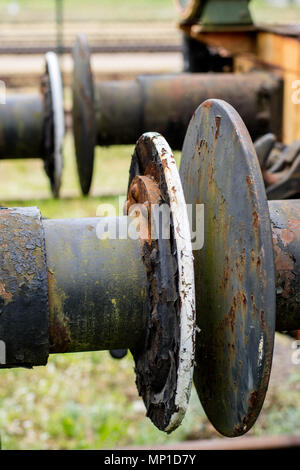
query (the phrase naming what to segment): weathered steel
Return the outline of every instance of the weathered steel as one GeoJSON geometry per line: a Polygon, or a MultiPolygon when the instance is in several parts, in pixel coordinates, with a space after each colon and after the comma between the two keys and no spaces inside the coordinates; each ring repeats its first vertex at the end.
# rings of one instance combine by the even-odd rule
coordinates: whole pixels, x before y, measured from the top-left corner
{"type": "Polygon", "coordinates": [[[146,334],[147,315],[146,302],[146,272],[142,257],[141,244],[139,240],[130,240],[127,229],[128,217],[118,218],[87,218],[79,219],[43,220],[45,235],[49,284],[49,314],[50,336],[50,352],[54,353],[129,348],[138,348],[140,342],[146,334]],[[98,239],[99,224],[111,231],[114,227],[128,239],[98,239]]]}
{"type": "Polygon", "coordinates": [[[295,198],[299,197],[300,191],[300,141],[295,141],[290,145],[285,145],[276,141],[274,134],[267,134],[255,142],[255,148],[262,171],[264,181],[266,188],[266,193],[269,200],[278,200],[295,198]]]}
{"type": "Polygon", "coordinates": [[[194,275],[192,250],[187,212],[175,159],[166,141],[159,134],[146,134],[139,139],[132,161],[127,206],[129,216],[100,218],[45,220],[38,219],[42,233],[33,233],[29,218],[21,218],[17,227],[10,215],[12,211],[2,212],[3,237],[1,247],[4,260],[1,273],[0,298],[6,309],[0,320],[0,339],[9,345],[9,363],[2,366],[45,364],[49,353],[62,353],[82,351],[130,348],[136,361],[137,385],[146,405],[148,415],[159,429],[170,432],[178,427],[184,416],[189,400],[193,374],[195,327],[194,275]],[[153,204],[160,210],[163,203],[167,208],[167,223],[169,230],[167,234],[159,230],[160,222],[151,211],[153,204]],[[11,327],[11,321],[17,322],[19,316],[21,321],[17,327],[27,336],[21,340],[11,327]],[[37,254],[43,255],[42,273],[36,271],[37,254]],[[137,204],[144,218],[131,217],[131,212],[137,204]],[[20,364],[11,359],[13,347],[17,348],[20,364]],[[16,257],[16,264],[11,267],[5,260],[16,257]],[[45,349],[36,352],[36,342],[45,349]],[[47,330],[40,325],[46,318],[47,330]],[[36,246],[44,248],[35,254],[36,246]],[[37,306],[30,300],[33,295],[37,306]],[[40,354],[40,359],[34,356],[35,352],[40,354]],[[11,243],[11,239],[16,242],[17,248],[11,243]],[[41,305],[40,296],[46,301],[41,305]],[[149,211],[150,218],[143,215],[149,211]],[[145,225],[146,230],[137,230],[145,225]]]}
{"type": "Polygon", "coordinates": [[[95,145],[110,145],[135,143],[139,136],[149,129],[160,133],[167,139],[172,149],[181,149],[184,140],[186,129],[196,107],[207,98],[215,97],[226,100],[238,110],[249,129],[251,135],[254,139],[268,132],[272,132],[280,138],[281,132],[281,109],[283,88],[281,81],[276,75],[264,72],[256,72],[245,74],[221,74],[212,73],[138,76],[136,80],[130,81],[93,82],[93,78],[90,65],[90,54],[86,37],[80,34],[76,41],[73,54],[74,62],[73,87],[73,109],[74,131],[76,154],[82,190],[84,194],[88,193],[92,177],[95,145]]]}
{"type": "Polygon", "coordinates": [[[276,277],[276,329],[280,331],[293,330],[299,329],[300,323],[300,200],[289,200],[287,201],[269,201],[269,208],[272,227],[273,246],[276,277]]]}
{"type": "Polygon", "coordinates": [[[178,426],[184,416],[191,390],[194,355],[194,284],[192,252],[187,214],[181,185],[174,158],[168,144],[159,134],[151,133],[142,136],[137,143],[131,164],[126,212],[130,213],[138,204],[148,212],[147,225],[143,231],[143,257],[147,273],[147,303],[149,312],[147,333],[142,348],[132,350],[136,365],[137,383],[138,390],[145,403],[148,415],[158,428],[170,432],[178,426]],[[169,236],[160,232],[160,222],[152,213],[152,208],[159,208],[163,204],[171,208],[167,220],[170,230],[169,236]],[[157,237],[150,236],[155,230],[157,237]]]}
{"type": "Polygon", "coordinates": [[[46,364],[49,352],[48,298],[46,256],[44,233],[39,210],[35,208],[24,208],[12,209],[0,208],[0,339],[5,345],[5,365],[0,365],[0,367],[29,367],[46,364]]]}
{"type": "Polygon", "coordinates": [[[181,149],[184,139],[186,130],[194,111],[200,103],[214,96],[227,101],[238,110],[249,129],[250,134],[254,139],[268,132],[272,132],[278,136],[281,136],[281,122],[280,111],[282,100],[282,85],[280,79],[273,75],[263,72],[244,74],[188,74],[139,76],[135,81],[99,82],[95,84],[96,142],[100,145],[109,145],[133,143],[141,133],[150,128],[164,135],[173,149],[181,149]]]}
{"type": "Polygon", "coordinates": [[[31,158],[39,158],[43,159],[46,173],[50,180],[51,187],[54,197],[58,196],[61,182],[62,164],[62,147],[64,132],[64,125],[62,91],[62,84],[58,62],[54,53],[47,53],[45,57],[46,70],[41,80],[41,92],[34,94],[7,94],[5,105],[0,106],[0,159],[31,158]]]}
{"type": "Polygon", "coordinates": [[[201,203],[205,205],[205,243],[203,249],[194,252],[195,262],[196,304],[197,325],[200,329],[196,342],[194,383],[207,416],[219,432],[227,436],[236,436],[247,432],[255,422],[263,403],[268,384],[271,367],[275,326],[275,278],[270,220],[266,196],[260,168],[248,131],[238,114],[230,105],[219,100],[208,100],[197,109],[188,128],[182,154],[180,173],[187,203],[201,203]]]}
{"type": "Polygon", "coordinates": [[[29,158],[40,158],[44,151],[44,142],[43,115],[44,111],[43,104],[43,97],[37,94],[25,94],[11,95],[7,94],[6,103],[0,107],[0,125],[1,129],[0,138],[0,159],[29,158]]]}
{"type": "Polygon", "coordinates": [[[82,34],[78,35],[73,50],[73,58],[74,62],[72,90],[73,102],[72,112],[73,126],[73,132],[75,144],[76,158],[80,183],[83,194],[88,194],[92,179],[94,159],[94,150],[96,135],[96,129],[94,105],[94,94],[93,79],[90,64],[90,53],[86,36],[82,34]]]}

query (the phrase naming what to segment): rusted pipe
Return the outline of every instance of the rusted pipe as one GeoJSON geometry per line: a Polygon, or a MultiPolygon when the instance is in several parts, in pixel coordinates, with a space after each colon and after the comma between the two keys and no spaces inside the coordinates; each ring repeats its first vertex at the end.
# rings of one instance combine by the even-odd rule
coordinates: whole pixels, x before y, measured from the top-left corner
{"type": "Polygon", "coordinates": [[[195,326],[194,317],[194,290],[193,261],[188,220],[176,162],[166,141],[158,134],[144,134],[137,143],[131,164],[126,216],[80,219],[42,220],[38,209],[0,209],[0,342],[6,349],[6,358],[0,357],[0,367],[29,367],[46,364],[49,354],[83,351],[130,348],[134,359],[138,390],[145,402],[148,415],[158,428],[169,432],[176,428],[183,418],[188,402],[192,380],[195,326]],[[156,219],[150,220],[146,214],[162,203],[167,206],[169,233],[165,238],[161,234],[156,219]],[[140,218],[130,216],[138,203],[140,218]],[[155,224],[157,236],[149,235],[155,224]],[[137,180],[142,184],[137,191],[137,180]],[[147,227],[144,233],[138,227],[147,227]]]}
{"type": "Polygon", "coordinates": [[[42,95],[36,94],[19,94],[7,96],[5,105],[0,106],[0,125],[1,129],[0,150],[0,159],[31,158],[39,158],[45,154],[44,135],[44,104],[42,95]]]}
{"type": "Polygon", "coordinates": [[[57,58],[54,53],[50,52],[45,55],[45,73],[41,79],[41,91],[34,94],[6,94],[6,103],[0,106],[0,159],[31,158],[41,158],[44,162],[45,171],[50,180],[51,188],[54,196],[58,196],[61,182],[62,162],[62,148],[64,133],[64,117],[61,75],[57,58]]]}
{"type": "Polygon", "coordinates": [[[245,122],[252,138],[256,138],[267,132],[272,132],[279,136],[281,135],[281,115],[280,111],[282,100],[282,83],[275,75],[263,72],[254,73],[236,74],[213,73],[139,76],[134,81],[124,81],[98,82],[94,83],[96,123],[96,141],[98,145],[130,144],[135,142],[139,136],[147,129],[152,129],[164,135],[172,149],[181,149],[189,122],[197,106],[208,98],[213,97],[225,100],[235,107],[245,122]]]}
{"type": "Polygon", "coordinates": [[[173,150],[181,149],[189,122],[197,106],[207,98],[216,97],[227,101],[239,111],[254,139],[268,132],[273,132],[280,140],[281,134],[282,118],[281,114],[283,86],[282,81],[277,75],[265,72],[254,72],[242,74],[218,73],[159,75],[138,76],[136,80],[126,81],[95,82],[91,68],[88,42],[84,35],[79,35],[73,49],[74,68],[73,73],[73,124],[76,155],[81,187],[84,194],[89,192],[93,171],[94,149],[95,145],[110,145],[135,143],[139,136],[150,129],[164,135],[173,150]]]}
{"type": "Polygon", "coordinates": [[[130,220],[126,216],[117,218],[97,218],[54,220],[43,220],[47,258],[48,281],[50,353],[54,353],[131,348],[136,348],[146,334],[146,272],[142,257],[141,244],[139,240],[130,240],[128,232],[130,220]],[[97,233],[100,222],[102,228],[115,229],[125,238],[119,239],[99,239],[97,233]]]}

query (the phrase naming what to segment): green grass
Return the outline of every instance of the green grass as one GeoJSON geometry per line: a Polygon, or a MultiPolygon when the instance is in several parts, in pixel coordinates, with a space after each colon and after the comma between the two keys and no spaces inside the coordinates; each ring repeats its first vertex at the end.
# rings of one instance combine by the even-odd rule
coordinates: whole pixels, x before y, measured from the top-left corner
{"type": "MultiPolygon", "coordinates": [[[[177,21],[177,12],[172,0],[85,0],[83,9],[82,0],[63,0],[64,10],[64,21],[76,21],[80,22],[89,21],[109,22],[136,21],[177,21]]],[[[56,18],[55,9],[55,0],[2,0],[0,3],[0,23],[10,22],[14,23],[21,22],[54,22],[56,18]],[[9,14],[9,5],[18,4],[19,8],[18,13],[14,15],[9,14]]],[[[300,18],[300,7],[296,5],[285,8],[274,6],[262,0],[252,0],[250,4],[250,8],[255,21],[264,22],[299,22],[300,18]]]]}
{"type": "MultiPolygon", "coordinates": [[[[81,197],[81,193],[77,173],[77,169],[74,154],[72,137],[69,133],[65,138],[64,159],[64,165],[60,200],[51,198],[50,188],[47,177],[43,169],[43,161],[38,159],[22,160],[1,160],[0,195],[0,204],[12,206],[38,206],[45,217],[54,218],[89,217],[96,216],[97,208],[100,203],[112,204],[119,210],[119,195],[124,197],[127,189],[131,156],[134,149],[134,145],[107,147],[96,147],[92,186],[90,197],[81,197]]],[[[175,157],[179,162],[180,156],[179,152],[175,152],[175,157]]]]}
{"type": "MultiPolygon", "coordinates": [[[[155,21],[168,21],[176,18],[176,11],[173,4],[173,0],[85,0],[83,5],[82,0],[63,0],[65,21],[97,21],[101,22],[122,21],[146,21],[150,20],[155,21]]],[[[21,0],[12,2],[11,0],[2,0],[0,6],[0,22],[5,22],[9,21],[16,22],[20,22],[55,21],[55,0],[21,0]],[[18,13],[14,15],[9,15],[9,6],[13,3],[17,3],[19,7],[18,13]]]]}

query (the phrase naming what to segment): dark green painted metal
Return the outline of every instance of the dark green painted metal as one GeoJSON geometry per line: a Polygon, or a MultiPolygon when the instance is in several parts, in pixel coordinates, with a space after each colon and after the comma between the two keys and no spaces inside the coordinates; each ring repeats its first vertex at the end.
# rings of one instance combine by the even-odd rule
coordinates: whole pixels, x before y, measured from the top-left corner
{"type": "Polygon", "coordinates": [[[42,95],[36,94],[19,94],[17,95],[7,95],[6,101],[5,105],[0,105],[0,159],[31,158],[40,158],[44,153],[44,130],[43,126],[44,120],[44,108],[42,95]]]}
{"type": "Polygon", "coordinates": [[[249,8],[249,0],[206,0],[200,17],[198,20],[202,25],[213,28],[220,26],[226,25],[230,26],[234,25],[235,26],[252,25],[253,22],[249,8]]]}
{"type": "Polygon", "coordinates": [[[29,367],[46,364],[49,352],[48,295],[46,260],[44,234],[39,210],[35,208],[20,208],[12,209],[0,208],[0,340],[4,342],[6,354],[5,363],[0,367],[29,367]]]}
{"type": "Polygon", "coordinates": [[[249,8],[249,0],[176,0],[180,16],[182,20],[182,23],[187,24],[199,23],[212,28],[221,25],[232,25],[236,26],[243,25],[249,25],[253,24],[251,14],[249,8]]]}
{"type": "Polygon", "coordinates": [[[249,133],[236,111],[228,104],[219,100],[208,100],[197,109],[188,128],[182,154],[180,173],[187,204],[205,204],[205,243],[203,249],[194,252],[197,326],[201,329],[196,338],[196,347],[194,383],[207,416],[218,431],[227,436],[238,436],[248,431],[255,422],[262,406],[267,389],[271,367],[275,326],[275,278],[270,219],[264,186],[259,165],[249,133]]]}
{"type": "Polygon", "coordinates": [[[269,208],[272,227],[274,258],[276,274],[276,329],[280,331],[299,329],[300,323],[300,200],[288,200],[286,201],[269,201],[269,208]]]}
{"type": "Polygon", "coordinates": [[[110,228],[117,225],[123,234],[127,234],[126,224],[131,220],[126,217],[118,218],[97,218],[54,220],[43,220],[45,234],[49,283],[50,341],[50,349],[51,353],[130,348],[137,347],[146,335],[147,310],[146,305],[146,272],[142,257],[141,244],[139,240],[123,239],[99,239],[96,234],[97,226],[101,221],[101,226],[110,228]]]}
{"type": "Polygon", "coordinates": [[[203,10],[203,6],[204,2],[200,0],[175,0],[175,2],[178,11],[182,20],[185,24],[191,24],[197,21],[200,17],[203,10]]]}

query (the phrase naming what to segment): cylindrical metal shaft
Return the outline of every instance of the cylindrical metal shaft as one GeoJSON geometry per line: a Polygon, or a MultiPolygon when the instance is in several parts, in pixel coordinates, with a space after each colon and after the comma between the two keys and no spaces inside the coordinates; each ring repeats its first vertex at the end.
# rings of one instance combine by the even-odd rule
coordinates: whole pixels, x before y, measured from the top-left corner
{"type": "Polygon", "coordinates": [[[146,334],[146,269],[142,259],[141,242],[128,237],[127,224],[131,219],[127,217],[111,218],[66,219],[62,220],[43,220],[45,235],[48,280],[50,353],[129,348],[136,347],[146,334]],[[110,236],[106,239],[100,239],[97,235],[100,222],[102,228],[107,226],[110,236]],[[125,239],[112,239],[119,238],[118,231],[125,239]]]}
{"type": "Polygon", "coordinates": [[[246,124],[253,139],[268,132],[273,132],[280,139],[281,133],[282,81],[275,75],[263,72],[253,72],[241,74],[212,74],[214,73],[139,76],[135,81],[125,81],[97,82],[94,87],[96,120],[97,144],[102,145],[127,144],[135,142],[141,134],[150,129],[160,133],[166,138],[173,149],[181,149],[187,128],[194,111],[202,102],[211,97],[222,99],[228,102],[237,109],[246,124]]]}
{"type": "MultiPolygon", "coordinates": [[[[136,349],[146,337],[148,321],[147,310],[147,269],[143,261],[141,241],[130,236],[131,217],[109,217],[101,218],[42,220],[37,208],[13,209],[2,208],[0,212],[0,248],[0,341],[6,345],[6,363],[0,367],[32,366],[45,364],[49,353],[56,353],[127,348],[136,349]],[[104,231],[109,236],[103,237],[104,231]]],[[[276,329],[280,331],[299,329],[300,323],[300,201],[269,201],[269,209],[272,226],[277,298],[276,319],[276,329]]]]}
{"type": "Polygon", "coordinates": [[[29,158],[40,158],[44,156],[44,107],[42,95],[36,94],[19,94],[17,95],[7,95],[5,104],[0,106],[0,159],[29,158]]]}
{"type": "Polygon", "coordinates": [[[300,200],[286,200],[284,201],[269,201],[269,208],[272,227],[273,245],[276,279],[276,329],[280,331],[299,329],[300,325],[300,200]]]}

